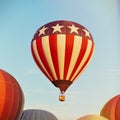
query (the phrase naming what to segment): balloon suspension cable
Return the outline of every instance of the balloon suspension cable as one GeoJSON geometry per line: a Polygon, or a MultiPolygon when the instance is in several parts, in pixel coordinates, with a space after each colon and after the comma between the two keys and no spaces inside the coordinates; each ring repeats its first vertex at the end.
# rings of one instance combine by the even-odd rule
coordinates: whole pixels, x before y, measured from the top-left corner
{"type": "Polygon", "coordinates": [[[63,91],[62,90],[59,96],[59,100],[63,102],[64,100],[65,102],[65,92],[63,91]]]}

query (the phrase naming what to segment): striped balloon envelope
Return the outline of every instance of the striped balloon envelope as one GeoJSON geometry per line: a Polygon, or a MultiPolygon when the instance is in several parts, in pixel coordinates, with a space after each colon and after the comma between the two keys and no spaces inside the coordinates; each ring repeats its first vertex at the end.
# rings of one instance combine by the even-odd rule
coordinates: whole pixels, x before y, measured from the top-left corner
{"type": "Polygon", "coordinates": [[[22,90],[20,86],[16,80],[15,78],[5,71],[4,71],[0,69],[0,120],[20,120],[21,115],[22,113],[24,102],[24,96],[22,90]]]}
{"type": "Polygon", "coordinates": [[[105,117],[109,119],[110,120],[120,120],[120,95],[118,95],[112,98],[107,102],[106,103],[101,110],[100,115],[105,117]]]}
{"type": "Polygon", "coordinates": [[[61,93],[64,93],[67,89],[76,79],[84,70],[87,66],[91,59],[94,51],[94,44],[92,36],[88,30],[80,24],[70,21],[62,20],[58,20],[60,21],[54,21],[44,25],[37,30],[32,40],[31,45],[32,54],[35,61],[38,66],[45,75],[54,85],[60,89],[61,93]]]}
{"type": "Polygon", "coordinates": [[[94,115],[90,114],[92,115],[88,115],[81,117],[78,119],[76,120],[110,120],[102,116],[96,115],[94,115]]]}
{"type": "Polygon", "coordinates": [[[44,110],[36,109],[27,109],[29,110],[24,110],[20,120],[58,120],[56,116],[49,112],[44,110]]]}

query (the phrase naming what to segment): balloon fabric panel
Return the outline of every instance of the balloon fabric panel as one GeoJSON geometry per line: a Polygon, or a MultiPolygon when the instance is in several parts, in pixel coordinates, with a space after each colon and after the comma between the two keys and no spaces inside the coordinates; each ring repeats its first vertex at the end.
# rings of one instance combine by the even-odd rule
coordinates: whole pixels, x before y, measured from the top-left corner
{"type": "MultiPolygon", "coordinates": [[[[64,72],[64,78],[62,79],[67,80],[66,78],[68,71],[69,66],[72,54],[73,47],[74,41],[74,36],[72,35],[66,35],[66,40],[65,53],[65,59],[64,72]]],[[[68,78],[68,80],[69,80],[69,79],[68,78]]]]}
{"type": "MultiPolygon", "coordinates": [[[[95,115],[90,114],[92,115],[86,115],[82,117],[81,117],[78,119],[76,120],[110,120],[102,116],[97,115],[93,114],[95,115]]],[[[112,119],[111,118],[111,120],[112,120],[112,119]]]]}
{"type": "MultiPolygon", "coordinates": [[[[82,60],[81,59],[79,65],[77,67],[76,71],[74,71],[74,74],[75,74],[75,72],[76,72],[76,76],[74,78],[71,78],[72,79],[72,81],[76,80],[76,79],[79,75],[82,74],[83,71],[84,71],[88,64],[88,65],[91,59],[93,54],[93,51],[94,51],[94,46],[89,39],[88,42],[86,43],[87,46],[86,46],[86,50],[85,53],[80,53],[80,56],[79,56],[81,58],[81,56],[82,56],[82,60]],[[82,55],[83,55],[83,56],[82,55]]],[[[85,51],[81,49],[81,51],[85,51]]],[[[84,45],[83,46],[84,47],[84,45]]],[[[84,49],[84,48],[83,49],[84,49]]],[[[74,76],[74,75],[73,76],[74,76]]]]}
{"type": "Polygon", "coordinates": [[[5,102],[6,94],[6,88],[5,90],[6,87],[4,79],[4,77],[0,72],[0,118],[1,118],[4,106],[5,102]]]}
{"type": "Polygon", "coordinates": [[[47,111],[36,109],[30,109],[28,110],[24,110],[22,116],[20,120],[59,120],[55,117],[57,116],[55,116],[51,113],[47,111]]]}
{"type": "MultiPolygon", "coordinates": [[[[71,69],[72,73],[70,75],[68,71],[73,61],[73,59],[71,60],[73,54],[73,46],[76,47],[76,46],[74,43],[76,42],[72,41],[76,39],[71,35],[68,35],[67,39],[69,36],[68,43],[66,38],[66,43],[65,50],[62,49],[62,51],[65,51],[65,55],[63,60],[65,61],[64,64],[64,70],[61,74],[59,61],[61,61],[59,57],[58,56],[62,53],[58,53],[61,51],[58,51],[58,47],[56,43],[54,45],[55,47],[52,46],[52,42],[51,41],[55,39],[50,39],[51,38],[54,36],[52,35],[52,37],[50,36],[49,41],[47,40],[48,38],[40,39],[36,40],[36,46],[35,46],[31,49],[33,49],[33,53],[36,54],[37,54],[37,53],[34,53],[34,52],[38,52],[37,56],[33,56],[35,57],[35,60],[39,58],[41,62],[37,62],[37,65],[42,67],[42,71],[46,74],[49,79],[51,79],[51,81],[56,80],[69,80],[74,81],[74,80],[80,73],[84,67],[89,61],[93,52],[93,46],[91,41],[89,39],[89,41],[84,38],[82,38],[82,40],[80,40],[81,38],[79,37],[78,41],[82,41],[81,47],[80,45],[78,49],[78,50],[80,49],[79,55],[77,59],[76,57],[76,63],[74,63],[74,65],[71,69]],[[49,58],[45,56],[48,56],[47,52],[45,48],[48,48],[49,50],[49,58]],[[34,50],[35,48],[36,47],[37,50],[37,51],[34,50]],[[44,42],[42,44],[42,41],[46,41],[44,42]],[[46,44],[48,45],[47,47],[45,46],[46,44]],[[71,40],[70,42],[70,38],[71,40]],[[56,52],[55,50],[56,48],[56,52]],[[43,47],[44,46],[44,49],[43,47]],[[52,62],[49,62],[50,61],[52,62]],[[60,78],[62,79],[59,79],[60,78]]],[[[57,35],[59,36],[61,36],[62,35],[57,35]]],[[[55,41],[57,41],[56,39],[55,41]]]]}
{"type": "Polygon", "coordinates": [[[51,54],[52,60],[54,64],[53,63],[56,73],[56,74],[59,80],[60,78],[59,65],[58,59],[58,55],[57,52],[58,54],[57,45],[57,35],[53,35],[55,36],[49,36],[49,42],[51,54]]]}
{"type": "Polygon", "coordinates": [[[24,103],[24,97],[21,89],[19,85],[15,79],[9,74],[6,72],[2,70],[0,70],[0,93],[1,93],[0,95],[2,95],[0,98],[0,120],[19,120],[20,118],[24,103]]]}
{"type": "MultiPolygon", "coordinates": [[[[40,58],[42,62],[41,65],[44,66],[43,68],[46,72],[46,74],[50,74],[49,75],[52,79],[51,78],[51,82],[54,78],[52,71],[51,72],[50,67],[47,61],[44,50],[43,45],[43,41],[42,43],[43,39],[38,39],[37,43],[36,41],[37,48],[39,55],[40,58]],[[42,65],[42,64],[43,64],[44,65],[42,65]]],[[[47,42],[47,39],[48,38],[44,38],[44,40],[46,39],[47,42]]],[[[44,43],[45,43],[46,42],[44,42],[44,43]]]]}
{"type": "Polygon", "coordinates": [[[100,113],[100,115],[101,115],[111,120],[120,120],[120,95],[118,95],[114,97],[107,102],[103,107],[100,113]]]}
{"type": "Polygon", "coordinates": [[[38,50],[36,45],[36,41],[33,41],[33,45],[32,43],[31,46],[32,54],[36,63],[41,70],[50,81],[52,79],[49,75],[47,71],[42,63],[42,62],[38,53],[38,50]]]}
{"type": "MultiPolygon", "coordinates": [[[[83,57],[84,57],[87,46],[87,40],[83,40],[83,39],[82,37],[81,43],[79,47],[80,47],[80,51],[79,51],[77,60],[76,61],[75,65],[71,74],[70,79],[74,79],[74,78],[78,72],[81,67],[81,64],[80,66],[82,59],[83,61],[83,57]],[[79,66],[79,67],[78,68],[78,66],[79,66]]],[[[79,37],[78,40],[80,39],[79,37]]]]}

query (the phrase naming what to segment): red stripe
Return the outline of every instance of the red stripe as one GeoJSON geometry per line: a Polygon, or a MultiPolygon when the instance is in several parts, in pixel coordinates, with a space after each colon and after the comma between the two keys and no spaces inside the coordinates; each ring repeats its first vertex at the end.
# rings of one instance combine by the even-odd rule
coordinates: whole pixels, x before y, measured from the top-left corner
{"type": "Polygon", "coordinates": [[[82,42],[80,48],[81,46],[81,49],[77,60],[74,68],[69,79],[70,80],[73,76],[81,62],[85,54],[87,46],[88,41],[87,38],[82,38],[82,42]]]}
{"type": "Polygon", "coordinates": [[[6,86],[3,74],[3,72],[4,71],[0,70],[0,119],[3,111],[5,101],[6,97],[5,99],[6,95],[6,86]]]}
{"type": "Polygon", "coordinates": [[[118,96],[116,96],[108,101],[104,106],[101,111],[100,114],[100,115],[104,116],[110,120],[120,120],[120,100],[119,96],[120,98],[119,94],[118,96]]]}
{"type": "MultiPolygon", "coordinates": [[[[14,87],[14,89],[18,89],[15,94],[16,96],[14,96],[16,100],[16,101],[14,101],[16,103],[16,110],[17,110],[17,113],[16,113],[15,120],[19,120],[22,113],[22,110],[23,110],[23,105],[24,105],[23,93],[22,93],[22,90],[19,87],[20,87],[19,85],[16,84],[16,86],[14,87]],[[19,88],[19,89],[18,88],[19,88]]],[[[15,106],[14,107],[15,107],[15,106]]]]}
{"type": "MultiPolygon", "coordinates": [[[[47,71],[52,78],[53,81],[54,79],[54,78],[53,74],[50,69],[48,63],[46,59],[42,45],[42,38],[38,38],[36,41],[37,48],[39,56],[40,56],[41,60],[47,71]]],[[[42,69],[41,68],[41,70],[42,70],[42,69]]]]}
{"type": "MultiPolygon", "coordinates": [[[[114,111],[115,111],[115,120],[120,120],[120,96],[117,96],[118,100],[117,100],[116,104],[115,108],[116,107],[114,111]]],[[[113,112],[113,111],[112,110],[112,112],[113,112]]]]}
{"type": "Polygon", "coordinates": [[[34,43],[31,43],[31,50],[34,60],[36,63],[38,67],[44,74],[49,80],[51,80],[42,67],[39,62],[35,55],[34,51],[33,50],[33,45],[32,44],[34,43]]]}
{"type": "Polygon", "coordinates": [[[93,52],[94,45],[92,43],[92,47],[89,55],[86,61],[78,73],[73,79],[73,82],[76,78],[84,68],[85,68],[91,57],[93,52]]]}
{"type": "Polygon", "coordinates": [[[66,44],[65,53],[65,57],[64,70],[64,80],[66,80],[66,78],[69,66],[72,54],[74,41],[74,35],[66,35],[66,44]]]}
{"type": "MultiPolygon", "coordinates": [[[[3,120],[12,120],[13,117],[11,115],[12,108],[11,110],[13,103],[13,96],[12,83],[9,83],[7,80],[5,84],[6,84],[6,93],[5,102],[2,115],[1,118],[3,120]],[[8,91],[9,91],[9,92],[8,93],[8,91]]],[[[9,76],[5,76],[7,77],[9,76]]],[[[10,78],[8,78],[8,79],[9,79],[10,78]]]]}
{"type": "MultiPolygon", "coordinates": [[[[22,110],[23,103],[24,101],[18,98],[17,100],[16,94],[17,96],[21,93],[19,92],[15,92],[21,90],[20,88],[21,87],[16,84],[18,84],[14,77],[13,77],[8,73],[4,72],[2,73],[4,77],[3,81],[4,79],[5,83],[5,87],[6,91],[5,100],[4,104],[3,111],[1,114],[0,120],[18,120],[19,115],[20,117],[20,112],[22,112],[23,108],[22,110]],[[20,107],[19,109],[21,110],[18,111],[18,104],[20,107]],[[17,115],[16,112],[18,112],[18,113],[17,115]],[[19,87],[16,87],[17,86],[19,87]]],[[[23,94],[20,95],[23,97],[23,94]]]]}
{"type": "MultiPolygon", "coordinates": [[[[18,109],[19,100],[17,96],[20,94],[16,91],[18,91],[18,89],[14,83],[13,87],[14,91],[13,98],[13,103],[14,103],[12,107],[11,115],[13,118],[14,120],[16,117],[16,111],[17,113],[18,109]]],[[[19,102],[24,102],[22,101],[21,101],[19,102]]],[[[18,118],[18,115],[17,116],[18,118]]]]}
{"type": "Polygon", "coordinates": [[[57,34],[53,35],[50,35],[49,38],[49,42],[51,54],[53,63],[55,70],[55,71],[57,75],[58,81],[60,78],[59,66],[58,61],[58,57],[57,44],[57,34]]]}
{"type": "Polygon", "coordinates": [[[16,90],[15,92],[15,96],[14,96],[16,100],[17,101],[13,101],[16,103],[16,106],[14,106],[16,109],[17,110],[16,113],[15,119],[17,119],[18,118],[20,113],[19,113],[21,108],[18,107],[21,105],[21,92],[18,88],[18,86],[15,86],[16,90]],[[18,103],[19,103],[19,104],[18,105],[18,103]]]}

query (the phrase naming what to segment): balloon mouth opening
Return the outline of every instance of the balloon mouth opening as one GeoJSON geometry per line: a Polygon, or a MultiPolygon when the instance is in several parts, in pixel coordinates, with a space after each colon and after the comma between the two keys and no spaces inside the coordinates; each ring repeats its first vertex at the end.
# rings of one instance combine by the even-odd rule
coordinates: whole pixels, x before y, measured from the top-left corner
{"type": "Polygon", "coordinates": [[[51,82],[53,83],[53,84],[60,89],[61,93],[64,91],[64,93],[73,82],[68,80],[55,80],[51,82]]]}

